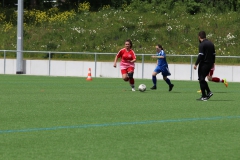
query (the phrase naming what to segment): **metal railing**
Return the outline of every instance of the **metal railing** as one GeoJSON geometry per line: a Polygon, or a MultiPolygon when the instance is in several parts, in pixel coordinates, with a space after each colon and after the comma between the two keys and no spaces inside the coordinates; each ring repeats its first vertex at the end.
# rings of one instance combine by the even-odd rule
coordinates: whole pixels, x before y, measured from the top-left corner
{"type": "MultiPolygon", "coordinates": [[[[4,74],[6,73],[6,56],[8,52],[13,52],[18,53],[16,52],[29,53],[35,53],[39,54],[43,53],[48,54],[48,58],[49,64],[48,62],[49,72],[49,76],[51,75],[50,70],[51,72],[51,55],[54,54],[83,54],[94,55],[94,59],[95,67],[94,66],[95,71],[95,75],[94,75],[96,78],[97,64],[97,56],[100,55],[116,55],[116,53],[105,53],[87,52],[67,52],[49,51],[27,51],[9,50],[0,50],[0,54],[2,51],[4,54],[4,74]]],[[[199,55],[175,55],[167,54],[167,57],[189,57],[190,59],[190,72],[191,72],[190,76],[190,80],[192,80],[192,71],[194,63],[193,60],[194,56],[195,58],[199,55]]],[[[142,77],[143,79],[144,71],[144,60],[146,56],[151,56],[156,54],[136,54],[136,56],[141,56],[142,62],[142,77]]],[[[215,57],[224,58],[240,58],[240,56],[217,56],[215,57]]]]}

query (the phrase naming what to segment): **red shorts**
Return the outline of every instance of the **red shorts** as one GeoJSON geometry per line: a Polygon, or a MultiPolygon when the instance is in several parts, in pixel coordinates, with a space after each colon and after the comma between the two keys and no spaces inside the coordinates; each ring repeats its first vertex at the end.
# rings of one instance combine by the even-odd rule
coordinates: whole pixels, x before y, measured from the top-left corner
{"type": "Polygon", "coordinates": [[[134,67],[130,67],[126,69],[122,69],[121,72],[122,74],[126,74],[130,72],[134,72],[134,67]]]}

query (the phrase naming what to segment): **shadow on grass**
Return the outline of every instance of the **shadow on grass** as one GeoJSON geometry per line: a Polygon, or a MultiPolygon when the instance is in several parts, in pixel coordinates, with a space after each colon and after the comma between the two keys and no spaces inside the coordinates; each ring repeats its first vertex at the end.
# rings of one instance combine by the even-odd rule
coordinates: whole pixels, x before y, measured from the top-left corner
{"type": "Polygon", "coordinates": [[[210,101],[227,101],[225,102],[230,101],[228,102],[232,101],[236,101],[234,100],[207,100],[210,101]]]}

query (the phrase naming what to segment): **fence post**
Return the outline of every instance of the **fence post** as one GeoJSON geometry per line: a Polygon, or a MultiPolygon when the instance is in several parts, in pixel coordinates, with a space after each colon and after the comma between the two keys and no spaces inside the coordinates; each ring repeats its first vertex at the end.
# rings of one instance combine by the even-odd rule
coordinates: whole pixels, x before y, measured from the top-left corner
{"type": "Polygon", "coordinates": [[[144,54],[142,54],[142,80],[144,76],[144,54]]]}
{"type": "Polygon", "coordinates": [[[95,70],[94,77],[96,77],[97,67],[97,54],[95,52],[95,70]]]}
{"type": "Polygon", "coordinates": [[[50,77],[51,65],[51,52],[49,52],[49,75],[50,77]]]}
{"type": "Polygon", "coordinates": [[[5,75],[6,65],[6,51],[4,49],[4,73],[5,75]]]}
{"type": "Polygon", "coordinates": [[[190,59],[191,57],[191,62],[190,67],[191,67],[190,71],[191,71],[190,75],[190,79],[192,82],[192,74],[193,62],[193,56],[191,54],[190,59]]]}

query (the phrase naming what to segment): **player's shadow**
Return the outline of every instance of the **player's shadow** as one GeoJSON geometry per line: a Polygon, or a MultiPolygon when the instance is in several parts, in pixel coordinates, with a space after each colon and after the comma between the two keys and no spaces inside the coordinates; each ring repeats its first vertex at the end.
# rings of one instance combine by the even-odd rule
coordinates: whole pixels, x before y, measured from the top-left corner
{"type": "MultiPolygon", "coordinates": [[[[184,92],[171,91],[166,90],[166,93],[182,93],[184,92]]],[[[153,92],[157,92],[154,90],[147,90],[143,92],[141,93],[153,92]]],[[[139,90],[139,92],[140,92],[140,91],[139,90]]]]}
{"type": "Polygon", "coordinates": [[[225,100],[221,99],[223,100],[217,99],[219,100],[214,99],[212,100],[208,100],[211,101],[220,101],[229,102],[227,101],[231,102],[236,100],[225,100]]]}
{"type": "Polygon", "coordinates": [[[215,93],[228,93],[226,92],[212,92],[215,93]]]}

